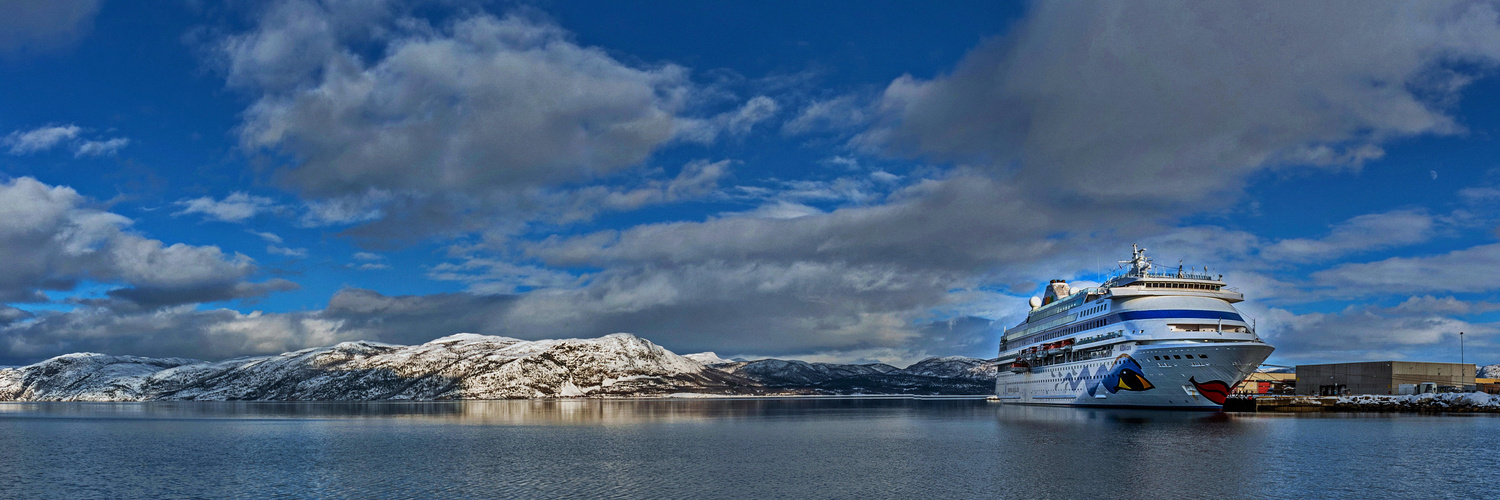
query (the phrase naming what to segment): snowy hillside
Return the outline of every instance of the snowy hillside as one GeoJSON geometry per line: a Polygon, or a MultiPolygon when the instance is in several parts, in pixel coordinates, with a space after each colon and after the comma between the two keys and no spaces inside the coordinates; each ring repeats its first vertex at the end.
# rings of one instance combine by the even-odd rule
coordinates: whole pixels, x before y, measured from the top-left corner
{"type": "Polygon", "coordinates": [[[993,382],[997,375],[998,365],[992,361],[958,356],[929,358],[902,369],[900,373],[907,375],[911,375],[946,378],[954,378],[993,382]]]}
{"type": "Polygon", "coordinates": [[[270,356],[232,359],[218,362],[80,354],[60,356],[29,366],[0,370],[0,400],[57,401],[216,400],[274,400],[491,399],[612,395],[625,396],[670,394],[675,392],[736,393],[756,390],[758,383],[706,367],[630,334],[615,334],[599,338],[530,341],[461,333],[416,346],[400,346],[366,342],[350,342],[270,356]]]}
{"type": "Polygon", "coordinates": [[[720,358],[715,352],[699,352],[701,353],[687,354],[682,356],[706,366],[710,366],[736,362],[732,360],[720,358]]]}
{"type": "Polygon", "coordinates": [[[161,359],[86,353],[69,354],[24,367],[0,368],[0,401],[292,400],[429,400],[623,396],[655,396],[679,393],[738,395],[789,394],[984,394],[993,390],[994,363],[964,357],[930,358],[902,370],[883,364],[837,364],[769,359],[747,362],[728,361],[706,352],[682,357],[633,334],[614,334],[598,338],[525,341],[512,338],[460,333],[411,347],[369,342],[349,342],[269,356],[248,357],[212,362],[174,358],[161,359]]]}
{"type": "Polygon", "coordinates": [[[1476,378],[1500,378],[1500,364],[1496,364],[1492,365],[1487,365],[1478,367],[1476,378]]]}

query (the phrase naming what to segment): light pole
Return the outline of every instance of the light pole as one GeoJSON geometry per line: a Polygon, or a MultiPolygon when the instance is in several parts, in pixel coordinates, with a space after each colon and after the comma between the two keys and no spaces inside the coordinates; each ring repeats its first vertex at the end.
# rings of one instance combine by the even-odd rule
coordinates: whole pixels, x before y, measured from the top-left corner
{"type": "Polygon", "coordinates": [[[1464,340],[1464,332],[1460,331],[1461,351],[1461,364],[1464,364],[1464,343],[1463,338],[1464,340]]]}

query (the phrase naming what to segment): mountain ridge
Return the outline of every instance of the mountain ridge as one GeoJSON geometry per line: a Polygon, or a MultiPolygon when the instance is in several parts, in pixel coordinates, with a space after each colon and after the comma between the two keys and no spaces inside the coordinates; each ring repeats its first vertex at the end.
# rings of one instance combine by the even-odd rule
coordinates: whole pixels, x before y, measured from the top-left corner
{"type": "Polygon", "coordinates": [[[446,336],[413,347],[358,340],[273,355],[206,361],[181,358],[153,358],[86,353],[67,354],[22,367],[0,368],[0,401],[302,400],[337,401],[502,399],[574,397],[648,397],[687,393],[730,396],[781,394],[985,394],[993,390],[994,362],[960,357],[930,358],[903,369],[879,363],[848,365],[787,360],[727,361],[707,352],[683,357],[635,335],[620,333],[589,339],[527,340],[465,333],[446,336]]]}

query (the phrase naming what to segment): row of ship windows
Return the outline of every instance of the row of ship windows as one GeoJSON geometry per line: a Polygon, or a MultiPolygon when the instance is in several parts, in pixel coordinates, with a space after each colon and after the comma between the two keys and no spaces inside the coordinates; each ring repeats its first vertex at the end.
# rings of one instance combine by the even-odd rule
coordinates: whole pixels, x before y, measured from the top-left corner
{"type": "Polygon", "coordinates": [[[1020,345],[1027,345],[1034,342],[1053,339],[1059,337],[1103,326],[1107,323],[1106,319],[1101,318],[1096,320],[1082,323],[1056,331],[1023,339],[1016,343],[1020,345]]]}
{"type": "Polygon", "coordinates": [[[1193,283],[1156,282],[1146,282],[1144,287],[1151,288],[1183,288],[1190,289],[1213,290],[1220,290],[1221,285],[1212,285],[1193,283]]]}
{"type": "Polygon", "coordinates": [[[1084,317],[1104,311],[1107,305],[1108,304],[1100,304],[1087,309],[1077,313],[1077,317],[1084,317]]]}
{"type": "MultiPolygon", "coordinates": [[[[1183,359],[1181,355],[1172,355],[1168,356],[1152,356],[1157,360],[1162,360],[1165,358],[1166,360],[1179,359],[1177,360],[1183,359]]],[[[1199,358],[1205,359],[1209,356],[1205,355],[1199,355],[1199,358]]],[[[1186,356],[1190,359],[1194,357],[1191,355],[1186,356]]]]}

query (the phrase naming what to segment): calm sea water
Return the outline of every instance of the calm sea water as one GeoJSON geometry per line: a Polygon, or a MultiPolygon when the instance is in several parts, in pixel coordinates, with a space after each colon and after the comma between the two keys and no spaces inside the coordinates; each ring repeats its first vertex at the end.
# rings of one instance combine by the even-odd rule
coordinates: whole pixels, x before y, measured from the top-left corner
{"type": "Polygon", "coordinates": [[[0,403],[0,496],[14,498],[366,498],[442,496],[480,498],[1305,498],[1494,498],[1500,490],[1500,417],[1489,415],[1429,416],[1378,414],[1230,414],[1016,407],[978,401],[887,399],[795,399],[783,400],[519,401],[438,403],[0,403]]]}

